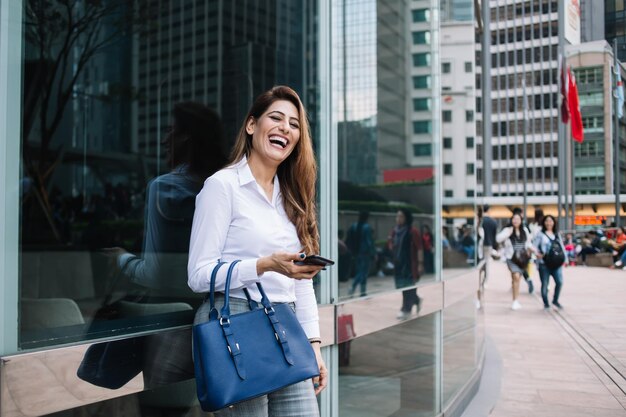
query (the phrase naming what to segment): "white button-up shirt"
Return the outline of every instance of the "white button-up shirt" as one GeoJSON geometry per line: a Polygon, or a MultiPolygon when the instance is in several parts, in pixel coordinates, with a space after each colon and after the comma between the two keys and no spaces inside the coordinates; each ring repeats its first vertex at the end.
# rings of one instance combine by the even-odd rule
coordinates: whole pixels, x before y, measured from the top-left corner
{"type": "MultiPolygon", "coordinates": [[[[219,261],[226,262],[241,260],[235,267],[231,278],[230,295],[239,298],[246,298],[242,288],[247,287],[252,298],[258,302],[261,298],[255,283],[260,281],[271,302],[295,302],[297,317],[308,338],[319,337],[318,311],[312,280],[296,280],[272,271],[257,276],[257,259],[279,251],[293,253],[299,252],[302,248],[296,229],[284,210],[278,177],[275,175],[272,201],[268,200],[265,193],[255,179],[245,157],[239,162],[219,171],[207,179],[202,190],[197,196],[191,236],[188,269],[188,285],[194,292],[209,292],[211,273],[219,261]]],[[[222,265],[216,276],[216,291],[224,291],[228,265],[222,265]]]]}

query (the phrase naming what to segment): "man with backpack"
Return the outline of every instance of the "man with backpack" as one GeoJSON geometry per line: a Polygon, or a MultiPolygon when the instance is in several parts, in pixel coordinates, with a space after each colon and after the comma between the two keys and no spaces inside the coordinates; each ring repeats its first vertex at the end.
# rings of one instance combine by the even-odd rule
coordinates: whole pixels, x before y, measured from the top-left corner
{"type": "Polygon", "coordinates": [[[563,308],[559,301],[560,294],[563,282],[562,270],[566,259],[565,254],[565,248],[561,238],[558,234],[557,224],[555,218],[551,215],[545,215],[541,223],[541,230],[535,238],[534,243],[536,251],[539,272],[541,280],[541,292],[545,310],[550,310],[550,305],[548,298],[548,287],[550,275],[555,280],[555,288],[552,301],[552,305],[559,309],[563,308]]]}

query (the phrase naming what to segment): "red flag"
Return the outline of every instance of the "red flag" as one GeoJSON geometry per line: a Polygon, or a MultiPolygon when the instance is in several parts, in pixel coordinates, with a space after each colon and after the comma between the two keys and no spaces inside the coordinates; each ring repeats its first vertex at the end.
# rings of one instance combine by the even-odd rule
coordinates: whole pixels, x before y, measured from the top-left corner
{"type": "Polygon", "coordinates": [[[563,123],[567,124],[569,121],[570,112],[568,102],[568,79],[567,75],[565,62],[565,58],[559,60],[560,73],[561,81],[561,118],[563,123]]]}
{"type": "Polygon", "coordinates": [[[570,69],[568,69],[569,86],[568,87],[568,103],[572,122],[571,125],[573,139],[582,144],[584,135],[583,128],[582,119],[580,111],[578,92],[575,78],[570,69]]]}

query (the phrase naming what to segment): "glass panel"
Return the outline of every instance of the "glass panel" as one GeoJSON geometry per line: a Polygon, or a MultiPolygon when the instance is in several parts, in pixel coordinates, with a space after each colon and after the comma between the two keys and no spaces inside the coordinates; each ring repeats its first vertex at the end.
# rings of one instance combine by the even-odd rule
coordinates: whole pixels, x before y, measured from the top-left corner
{"type": "Polygon", "coordinates": [[[24,349],[191,323],[194,311],[203,298],[187,288],[187,252],[195,198],[205,178],[226,161],[218,156],[227,153],[252,99],[275,84],[288,84],[300,94],[311,119],[313,135],[317,136],[316,0],[261,2],[249,13],[236,2],[207,1],[185,2],[170,7],[169,2],[140,1],[78,2],[74,8],[64,8],[65,1],[55,0],[43,7],[24,7],[22,179],[21,210],[20,345],[24,349]]]}
{"type": "MultiPolygon", "coordinates": [[[[439,91],[435,76],[439,71],[438,55],[431,45],[413,45],[411,33],[402,29],[412,24],[405,12],[406,3],[393,1],[358,0],[336,2],[334,12],[336,17],[333,66],[334,80],[338,101],[336,112],[338,135],[338,220],[344,256],[339,259],[339,296],[343,298],[393,290],[435,279],[434,247],[438,236],[433,234],[435,220],[434,179],[434,156],[438,141],[439,91]],[[413,99],[406,87],[412,81],[420,90],[420,98],[413,99]]],[[[415,25],[415,29],[431,32],[433,44],[438,44],[437,23],[426,22],[415,25]]],[[[430,16],[427,9],[415,9],[413,16],[430,16]]],[[[397,308],[412,309],[413,305],[397,308]]]]}
{"type": "Polygon", "coordinates": [[[195,381],[189,380],[159,388],[96,403],[46,415],[45,417],[105,417],[114,416],[137,417],[176,416],[198,416],[205,415],[198,404],[196,394],[195,381]]]}
{"type": "MultiPolygon", "coordinates": [[[[471,39],[474,34],[474,28],[470,25],[460,25],[456,27],[443,27],[442,32],[451,39],[441,47],[441,59],[443,63],[455,62],[464,64],[442,67],[443,71],[450,71],[450,75],[444,76],[451,87],[449,95],[444,96],[441,104],[442,118],[442,137],[449,138],[450,146],[445,146],[442,155],[443,172],[442,185],[444,192],[444,206],[449,207],[442,211],[442,228],[438,231],[442,238],[442,262],[444,279],[453,277],[476,265],[476,225],[474,201],[476,186],[476,175],[479,167],[476,163],[476,152],[474,141],[476,130],[477,100],[475,100],[476,92],[476,77],[472,69],[475,58],[475,51],[454,40],[471,39]],[[467,123],[458,123],[463,120],[467,123]]],[[[459,1],[451,3],[460,4],[464,2],[459,1]]]]}
{"type": "Polygon", "coordinates": [[[339,415],[343,417],[374,417],[407,415],[416,416],[434,416],[439,411],[436,399],[438,389],[436,381],[437,343],[436,323],[439,319],[439,313],[434,313],[339,345],[339,415]]]}
{"type": "Polygon", "coordinates": [[[453,397],[463,386],[468,380],[476,366],[476,309],[473,297],[468,297],[463,300],[448,307],[443,312],[443,402],[445,408],[453,397]]]}

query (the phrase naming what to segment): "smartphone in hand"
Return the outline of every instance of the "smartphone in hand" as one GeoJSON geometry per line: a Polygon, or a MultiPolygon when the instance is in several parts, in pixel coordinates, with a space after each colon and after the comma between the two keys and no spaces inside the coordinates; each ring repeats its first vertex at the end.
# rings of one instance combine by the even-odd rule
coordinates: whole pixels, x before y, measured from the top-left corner
{"type": "Polygon", "coordinates": [[[310,265],[325,266],[323,267],[334,265],[335,262],[329,259],[322,257],[318,255],[309,255],[304,259],[300,261],[293,262],[297,265],[310,265]]]}

